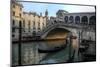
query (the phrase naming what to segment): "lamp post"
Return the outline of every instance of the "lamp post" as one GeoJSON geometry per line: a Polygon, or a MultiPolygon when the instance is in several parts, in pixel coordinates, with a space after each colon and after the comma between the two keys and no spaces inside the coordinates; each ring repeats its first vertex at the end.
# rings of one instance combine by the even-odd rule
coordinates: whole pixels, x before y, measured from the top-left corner
{"type": "Polygon", "coordinates": [[[20,20],[19,25],[19,37],[18,48],[19,48],[18,51],[18,65],[22,65],[21,62],[21,42],[22,38],[21,40],[22,34],[22,24],[20,20]]]}

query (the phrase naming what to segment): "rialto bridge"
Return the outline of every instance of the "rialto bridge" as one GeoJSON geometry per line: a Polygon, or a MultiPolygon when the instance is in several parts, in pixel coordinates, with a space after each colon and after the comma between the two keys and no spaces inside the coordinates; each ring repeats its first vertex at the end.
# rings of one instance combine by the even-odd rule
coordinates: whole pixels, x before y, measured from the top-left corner
{"type": "Polygon", "coordinates": [[[44,39],[48,39],[46,40],[51,39],[51,40],[56,39],[65,39],[66,41],[66,43],[70,44],[68,45],[72,45],[72,46],[75,50],[75,55],[78,55],[79,50],[80,52],[80,47],[82,47],[82,43],[83,44],[87,46],[89,46],[87,53],[90,54],[94,55],[95,57],[96,53],[96,17],[95,13],[67,13],[69,14],[65,14],[59,17],[58,15],[56,18],[49,19],[51,20],[49,21],[46,28],[42,31],[37,33],[37,36],[39,36],[39,38],[44,39]],[[70,37],[71,35],[72,37],[72,38],[70,37]],[[91,43],[91,44],[89,43],[90,41],[91,43]]]}
{"type": "Polygon", "coordinates": [[[65,13],[67,14],[62,13],[61,16],[59,15],[58,14],[56,18],[51,18],[48,23],[46,28],[42,31],[37,33],[37,36],[40,36],[42,38],[46,38],[50,37],[51,38],[56,36],[60,37],[58,36],[64,37],[60,35],[64,35],[63,34],[59,32],[65,31],[62,33],[67,33],[65,32],[70,33],[71,33],[72,36],[76,36],[78,39],[80,36],[80,39],[90,40],[95,41],[96,29],[96,16],[95,12],[88,12],[86,13],[65,13]],[[61,34],[58,34],[59,33],[61,34]]]}

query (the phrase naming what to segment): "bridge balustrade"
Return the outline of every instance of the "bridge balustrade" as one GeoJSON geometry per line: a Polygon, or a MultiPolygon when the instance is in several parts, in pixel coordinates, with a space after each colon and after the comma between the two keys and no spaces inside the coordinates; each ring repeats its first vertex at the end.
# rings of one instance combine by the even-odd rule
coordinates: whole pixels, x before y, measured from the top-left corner
{"type": "Polygon", "coordinates": [[[62,25],[68,27],[81,29],[87,30],[91,31],[89,30],[94,31],[95,31],[95,25],[91,25],[87,24],[88,25],[84,24],[86,25],[82,24],[69,23],[57,21],[56,23],[52,22],[49,21],[49,22],[46,27],[47,28],[45,28],[41,31],[37,33],[37,35],[41,35],[41,34],[46,32],[51,28],[54,26],[56,26],[54,27],[62,25]],[[53,23],[53,24],[52,25],[52,23],[53,23]]]}

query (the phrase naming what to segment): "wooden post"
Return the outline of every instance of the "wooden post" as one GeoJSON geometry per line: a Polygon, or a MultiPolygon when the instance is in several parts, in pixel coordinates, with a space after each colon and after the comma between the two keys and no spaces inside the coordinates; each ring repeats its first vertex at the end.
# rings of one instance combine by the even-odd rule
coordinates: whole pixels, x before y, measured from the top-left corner
{"type": "Polygon", "coordinates": [[[22,30],[22,24],[20,20],[19,25],[19,37],[18,48],[19,48],[18,51],[18,65],[22,65],[21,62],[21,42],[22,30]]]}
{"type": "Polygon", "coordinates": [[[79,51],[80,46],[80,42],[81,36],[81,32],[79,30],[79,34],[78,43],[78,55],[79,57],[79,53],[80,49],[79,51]]]}

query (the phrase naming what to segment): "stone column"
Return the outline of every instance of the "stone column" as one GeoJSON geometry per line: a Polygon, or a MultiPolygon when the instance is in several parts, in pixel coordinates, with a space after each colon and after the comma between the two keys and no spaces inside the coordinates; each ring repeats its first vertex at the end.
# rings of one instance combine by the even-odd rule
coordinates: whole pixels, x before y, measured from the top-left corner
{"type": "Polygon", "coordinates": [[[81,37],[81,33],[80,29],[77,33],[77,37],[76,42],[75,52],[74,61],[79,61],[80,59],[79,54],[80,42],[81,37]]]}
{"type": "MultiPolygon", "coordinates": [[[[72,42],[71,38],[72,34],[70,33],[69,32],[67,39],[68,46],[66,46],[70,48],[68,48],[69,50],[69,59],[71,59],[71,55],[72,51],[71,53],[72,49],[72,42]]],[[[70,61],[69,60],[69,62],[70,62],[70,61]]]]}

